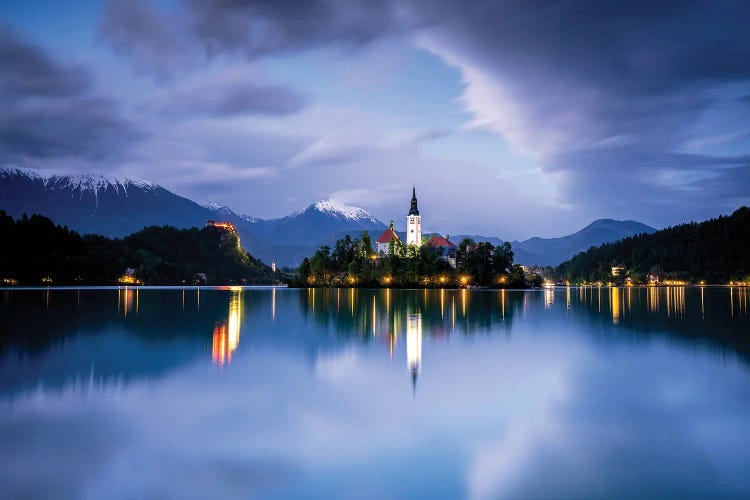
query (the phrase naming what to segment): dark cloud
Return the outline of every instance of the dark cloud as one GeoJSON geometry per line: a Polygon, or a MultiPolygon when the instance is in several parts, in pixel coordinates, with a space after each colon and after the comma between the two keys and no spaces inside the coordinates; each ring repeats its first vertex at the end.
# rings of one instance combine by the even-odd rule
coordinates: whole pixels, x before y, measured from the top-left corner
{"type": "Polygon", "coordinates": [[[182,9],[176,12],[159,11],[141,1],[109,0],[99,27],[100,35],[111,43],[116,52],[132,58],[139,67],[161,74],[223,52],[237,52],[251,58],[277,53],[300,51],[332,44],[354,47],[362,45],[389,34],[403,32],[416,25],[402,6],[390,0],[376,0],[357,2],[340,0],[184,0],[182,9]]]}
{"type": "Polygon", "coordinates": [[[42,158],[81,157],[91,159],[101,159],[113,153],[140,135],[122,116],[113,100],[98,96],[92,91],[90,74],[82,67],[62,64],[38,48],[21,40],[11,30],[5,30],[0,36],[0,105],[3,109],[0,119],[0,162],[24,162],[42,158]]]}
{"type": "MultiPolygon", "coordinates": [[[[728,175],[727,165],[738,161],[680,154],[691,141],[701,141],[699,127],[710,113],[730,105],[750,88],[750,34],[744,21],[750,13],[747,2],[576,2],[546,2],[478,3],[474,9],[450,1],[430,7],[440,12],[441,22],[423,34],[422,44],[461,70],[467,86],[463,99],[475,117],[475,125],[500,133],[511,145],[536,155],[541,169],[554,175],[561,200],[588,213],[641,216],[660,226],[693,214],[712,215],[750,201],[750,192],[738,199],[729,195],[738,191],[722,180],[728,175]]],[[[722,123],[722,133],[739,137],[750,117],[750,111],[735,109],[731,118],[722,123]]]]}
{"type": "Polygon", "coordinates": [[[52,97],[69,95],[86,91],[90,84],[90,77],[81,67],[63,66],[35,47],[17,38],[9,26],[0,23],[0,98],[4,100],[24,96],[52,97]]]}
{"type": "MultiPolygon", "coordinates": [[[[719,161],[719,155],[737,155],[746,149],[750,107],[744,106],[750,95],[750,33],[746,26],[750,8],[745,1],[613,1],[534,2],[379,0],[304,0],[300,1],[184,0],[176,5],[156,7],[143,1],[108,0],[100,25],[100,34],[118,53],[133,60],[138,67],[161,76],[203,70],[211,60],[223,63],[239,56],[252,59],[325,47],[352,49],[382,38],[407,35],[460,70],[466,86],[463,101],[475,119],[473,124],[502,135],[506,143],[532,158],[554,184],[561,200],[586,214],[643,219],[657,227],[697,215],[712,215],[750,201],[729,179],[742,179],[744,164],[735,157],[719,161]],[[648,197],[637,205],[624,198],[630,193],[648,197]],[[728,139],[723,143],[712,142],[706,131],[728,139]],[[684,152],[700,151],[692,157],[684,152]]],[[[153,106],[167,114],[222,116],[236,114],[288,115],[305,107],[305,99],[286,87],[265,84],[251,78],[176,84],[153,106]]],[[[328,162],[347,162],[322,146],[309,150],[328,162]]],[[[373,154],[364,149],[354,155],[373,154]]]]}
{"type": "Polygon", "coordinates": [[[181,30],[179,15],[169,18],[141,0],[126,1],[122,0],[110,0],[105,4],[99,28],[100,35],[110,43],[115,52],[131,58],[140,69],[165,76],[177,69],[188,65],[195,60],[200,58],[201,53],[192,46],[181,30]]]}
{"type": "Polygon", "coordinates": [[[616,2],[603,5],[597,2],[581,1],[550,4],[525,2],[482,5],[482,9],[461,9],[452,1],[444,5],[444,24],[433,31],[436,45],[456,58],[459,65],[473,66],[488,77],[522,116],[505,118],[488,112],[488,119],[497,130],[509,129],[524,119],[526,135],[563,136],[563,140],[554,144],[554,149],[573,149],[609,140],[636,142],[657,140],[661,144],[682,140],[682,129],[709,107],[713,100],[704,92],[718,84],[749,81],[750,69],[744,62],[750,58],[750,34],[742,21],[749,12],[745,4],[734,2],[714,3],[616,2]]]}
{"type": "Polygon", "coordinates": [[[281,85],[267,85],[256,83],[252,75],[240,72],[235,72],[185,84],[167,95],[159,106],[162,111],[171,113],[216,116],[246,114],[287,115],[300,111],[307,105],[307,99],[299,93],[281,85]]]}
{"type": "Polygon", "coordinates": [[[409,23],[397,3],[387,0],[375,0],[356,2],[341,0],[186,0],[191,26],[195,34],[211,52],[216,51],[240,49],[251,57],[270,53],[304,49],[336,42],[353,45],[367,43],[388,33],[400,31],[409,23]]]}

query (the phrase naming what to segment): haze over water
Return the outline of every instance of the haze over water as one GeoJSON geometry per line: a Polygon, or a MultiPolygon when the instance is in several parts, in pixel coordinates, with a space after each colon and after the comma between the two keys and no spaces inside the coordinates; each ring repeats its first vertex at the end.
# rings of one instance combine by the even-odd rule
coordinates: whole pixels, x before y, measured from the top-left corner
{"type": "Polygon", "coordinates": [[[298,289],[54,289],[0,290],[0,496],[11,498],[155,498],[342,497],[346,498],[431,497],[750,497],[750,317],[747,288],[602,288],[522,291],[298,289]]]}

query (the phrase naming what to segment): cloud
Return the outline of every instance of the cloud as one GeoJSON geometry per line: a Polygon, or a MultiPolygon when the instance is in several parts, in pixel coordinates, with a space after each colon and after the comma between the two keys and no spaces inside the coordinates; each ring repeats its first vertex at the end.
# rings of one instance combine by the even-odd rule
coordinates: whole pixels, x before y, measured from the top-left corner
{"type": "Polygon", "coordinates": [[[4,107],[0,119],[0,162],[32,162],[40,159],[73,157],[97,160],[114,154],[140,136],[139,132],[124,118],[114,100],[94,94],[91,76],[84,68],[59,62],[39,48],[22,40],[10,29],[5,29],[0,36],[0,106],[4,107]]]}
{"type": "Polygon", "coordinates": [[[43,97],[56,97],[82,93],[89,88],[91,81],[90,75],[81,67],[73,66],[66,66],[54,60],[48,55],[36,47],[20,39],[10,26],[0,24],[0,88],[2,92],[0,96],[3,101],[30,96],[43,97]]]}
{"type": "Polygon", "coordinates": [[[297,52],[330,45],[357,47],[389,34],[402,32],[411,25],[406,10],[396,2],[389,0],[379,0],[364,2],[349,2],[342,0],[315,0],[293,1],[263,0],[185,0],[178,9],[167,12],[156,9],[141,1],[108,0],[99,28],[100,36],[109,42],[117,53],[132,59],[139,68],[163,75],[188,67],[194,62],[217,56],[224,53],[236,53],[252,59],[273,54],[297,52]]]}
{"type": "Polygon", "coordinates": [[[120,55],[132,59],[136,67],[142,71],[151,72],[160,76],[167,76],[178,70],[189,66],[191,62],[202,58],[203,54],[195,47],[191,47],[191,43],[179,26],[179,15],[174,13],[171,19],[155,9],[149,4],[140,0],[108,0],[104,6],[98,30],[101,38],[109,42],[115,52],[120,55]]]}
{"type": "MultiPolygon", "coordinates": [[[[726,162],[705,155],[700,160],[700,175],[682,150],[693,144],[710,145],[703,134],[713,127],[697,128],[713,112],[733,102],[750,87],[750,68],[743,62],[750,58],[750,33],[743,24],[743,6],[733,2],[716,3],[632,2],[603,5],[582,1],[551,5],[535,3],[484,4],[478,9],[463,8],[447,1],[436,8],[440,22],[417,35],[417,43],[460,71],[466,88],[460,99],[473,118],[466,126],[496,132],[519,153],[534,158],[543,173],[554,179],[560,201],[572,204],[581,212],[639,215],[660,226],[692,215],[711,216],[750,201],[748,194],[728,200],[733,190],[724,182],[701,183],[697,180],[725,177],[726,162]],[[641,210],[632,203],[629,194],[637,194],[651,209],[641,210]],[[665,211],[653,209],[656,205],[670,207],[665,211]]],[[[731,114],[723,113],[722,134],[734,141],[745,136],[750,110],[733,108],[731,114]]]]}
{"type": "Polygon", "coordinates": [[[250,58],[274,53],[305,50],[333,43],[354,46],[364,44],[388,34],[401,31],[408,22],[405,11],[395,2],[388,0],[377,0],[364,2],[351,2],[344,0],[315,0],[293,1],[263,0],[259,1],[209,0],[187,0],[188,15],[193,33],[211,52],[240,50],[250,58]]]}
{"type": "Polygon", "coordinates": [[[303,109],[307,103],[307,99],[298,92],[283,86],[258,83],[255,75],[243,68],[237,68],[217,75],[213,74],[204,75],[177,85],[176,89],[165,90],[157,101],[156,108],[163,112],[184,115],[226,116],[248,114],[271,115],[284,115],[293,114],[303,109]]]}
{"type": "Polygon", "coordinates": [[[607,359],[594,356],[583,364],[584,368],[568,377],[571,390],[566,399],[551,402],[531,418],[514,420],[506,436],[476,448],[467,474],[470,496],[477,498],[541,498],[602,497],[684,496],[683,491],[698,496],[713,496],[720,488],[726,496],[742,496],[747,487],[740,479],[743,473],[735,451],[748,442],[748,435],[739,430],[733,412],[748,412],[749,406],[741,397],[744,381],[719,381],[710,374],[718,369],[709,357],[698,359],[692,356],[665,356],[665,346],[658,342],[636,353],[626,349],[607,359]],[[739,439],[743,444],[725,445],[727,439],[739,439]],[[625,367],[639,365],[638,374],[625,367]],[[669,473],[665,474],[664,463],[669,463],[669,473]]]}
{"type": "Polygon", "coordinates": [[[495,130],[519,147],[542,154],[574,149],[595,147],[610,142],[670,146],[680,142],[692,120],[713,103],[706,91],[714,85],[750,79],[750,70],[742,63],[750,54],[750,38],[733,9],[704,4],[659,6],[646,2],[602,7],[584,2],[568,2],[556,6],[522,3],[484,7],[479,15],[445,6],[442,25],[426,32],[421,39],[421,44],[461,70],[467,86],[463,99],[475,116],[475,125],[495,130]]]}

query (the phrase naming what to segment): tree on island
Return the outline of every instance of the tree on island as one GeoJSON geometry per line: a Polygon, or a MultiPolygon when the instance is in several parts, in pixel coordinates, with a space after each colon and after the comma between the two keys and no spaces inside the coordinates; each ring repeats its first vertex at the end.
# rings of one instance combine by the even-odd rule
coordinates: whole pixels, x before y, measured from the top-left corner
{"type": "Polygon", "coordinates": [[[513,253],[510,243],[506,242],[496,247],[487,242],[477,243],[470,239],[462,240],[457,252],[457,269],[452,268],[441,249],[425,245],[420,246],[406,245],[396,238],[390,240],[388,253],[379,255],[374,252],[369,234],[365,232],[360,238],[353,239],[348,235],[334,243],[333,249],[324,245],[312,256],[303,260],[297,271],[296,284],[303,286],[353,286],[370,287],[385,286],[408,287],[433,287],[473,285],[503,287],[526,287],[523,270],[518,266],[513,266],[513,253]]]}

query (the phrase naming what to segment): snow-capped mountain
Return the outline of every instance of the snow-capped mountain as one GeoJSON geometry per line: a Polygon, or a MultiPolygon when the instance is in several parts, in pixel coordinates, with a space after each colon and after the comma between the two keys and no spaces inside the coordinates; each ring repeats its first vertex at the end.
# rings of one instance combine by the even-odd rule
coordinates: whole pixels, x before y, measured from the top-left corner
{"type": "MultiPolygon", "coordinates": [[[[204,226],[206,220],[227,220],[236,226],[244,248],[267,263],[273,261],[282,266],[296,266],[304,257],[312,255],[321,245],[331,245],[339,238],[347,234],[358,236],[367,230],[374,241],[387,226],[359,207],[351,206],[334,199],[321,200],[288,216],[275,219],[261,219],[235,212],[229,207],[211,202],[201,205],[171,192],[157,184],[144,180],[88,174],[67,175],[20,168],[0,168],[0,209],[17,218],[24,213],[45,215],[58,224],[67,226],[79,232],[121,237],[151,225],[169,225],[181,228],[204,226]]],[[[512,242],[517,262],[527,264],[554,265],[590,247],[643,232],[653,232],[654,228],[632,221],[598,220],[577,233],[559,238],[534,238],[521,242],[512,242]]],[[[474,239],[499,243],[500,238],[473,236],[474,239]]],[[[461,239],[461,235],[451,238],[457,242],[461,239]]]]}
{"type": "Polygon", "coordinates": [[[274,260],[280,265],[295,265],[322,245],[331,244],[343,234],[359,235],[363,230],[378,231],[386,226],[361,208],[346,205],[335,200],[326,200],[315,203],[291,215],[276,219],[259,219],[246,214],[238,214],[228,207],[211,201],[202,205],[175,194],[155,183],[143,180],[94,174],[75,174],[69,175],[22,168],[2,168],[0,172],[0,208],[15,217],[21,217],[23,213],[45,215],[58,224],[67,226],[81,233],[94,233],[117,237],[121,237],[151,225],[171,225],[179,228],[203,227],[206,220],[228,220],[236,226],[241,237],[243,246],[255,256],[267,262],[274,260]]]}
{"type": "Polygon", "coordinates": [[[335,199],[330,198],[328,199],[319,201],[313,204],[309,207],[322,213],[329,214],[337,218],[360,224],[374,224],[379,226],[383,224],[363,209],[358,207],[345,204],[335,199]]]}
{"type": "Polygon", "coordinates": [[[303,258],[312,254],[322,245],[333,245],[337,239],[347,234],[358,236],[367,230],[375,238],[385,229],[386,225],[361,208],[347,205],[335,200],[328,199],[314,203],[285,217],[274,219],[246,219],[246,226],[262,241],[273,243],[276,254],[272,257],[279,265],[297,265],[303,258]]]}
{"type": "Polygon", "coordinates": [[[111,177],[95,174],[80,174],[68,175],[21,168],[0,168],[0,208],[17,218],[24,214],[38,213],[49,217],[59,224],[68,226],[82,233],[97,233],[112,236],[122,236],[140,230],[145,226],[169,224],[178,227],[191,227],[205,218],[208,211],[192,201],[177,195],[152,182],[122,177],[111,177]]]}
{"type": "Polygon", "coordinates": [[[126,177],[109,177],[99,174],[62,174],[18,167],[0,168],[0,180],[25,179],[29,182],[40,183],[48,190],[66,190],[80,197],[91,195],[97,198],[99,193],[109,190],[128,196],[128,189],[145,190],[154,190],[160,187],[153,182],[126,177]]]}

